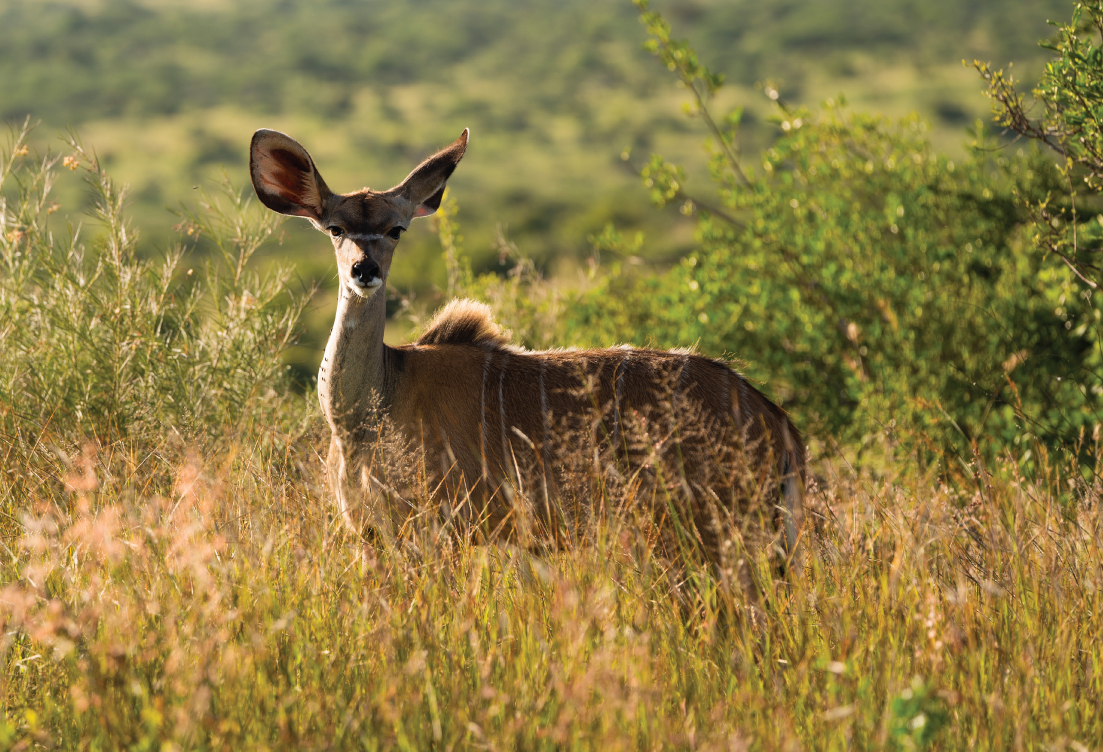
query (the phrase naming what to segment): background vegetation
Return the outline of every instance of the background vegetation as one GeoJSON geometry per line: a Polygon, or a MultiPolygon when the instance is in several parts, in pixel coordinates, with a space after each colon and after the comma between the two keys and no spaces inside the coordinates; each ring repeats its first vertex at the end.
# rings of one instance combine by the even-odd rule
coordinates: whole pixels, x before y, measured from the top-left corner
{"type": "MultiPolygon", "coordinates": [[[[445,0],[292,3],[279,1],[2,0],[0,12],[0,120],[19,123],[26,114],[41,121],[30,146],[56,148],[55,134],[75,125],[120,183],[130,185],[129,211],[142,231],[141,254],[166,249],[176,240],[174,210],[195,186],[208,187],[227,174],[244,181],[249,134],[257,127],[274,127],[294,135],[312,151],[330,184],[341,190],[394,185],[430,149],[451,141],[466,126],[473,130],[472,151],[453,181],[467,240],[465,249],[477,271],[505,270],[497,265],[499,228],[545,273],[570,280],[590,252],[589,238],[611,221],[630,234],[643,230],[647,240],[633,255],[668,265],[693,247],[693,227],[679,213],[651,211],[631,167],[656,151],[684,165],[694,187],[709,181],[696,134],[705,135],[679,113],[683,98],[661,66],[648,63],[635,13],[627,2],[456,3],[445,0]],[[618,159],[626,147],[633,154],[631,166],[618,159]]],[[[900,117],[917,110],[931,125],[932,145],[955,159],[963,153],[963,128],[988,113],[974,76],[960,61],[976,57],[1005,64],[1034,80],[1045,58],[1036,41],[1047,33],[1046,19],[1068,16],[1066,0],[942,1],[745,0],[678,0],[662,7],[714,68],[728,76],[719,106],[743,106],[743,143],[755,155],[778,135],[771,103],[758,85],[772,79],[787,100],[814,105],[843,93],[855,108],[900,117]]],[[[315,372],[332,317],[332,264],[325,245],[302,223],[287,223],[281,241],[260,251],[294,264],[306,284],[317,280],[330,295],[320,297],[302,348],[290,354],[306,378],[315,372]]],[[[423,227],[408,235],[391,278],[396,293],[435,305],[446,273],[433,234],[423,227]]],[[[76,208],[86,200],[78,182],[61,180],[55,190],[62,204],[76,208]]]]}
{"type": "MultiPolygon", "coordinates": [[[[1099,421],[1099,321],[1092,282],[1079,267],[1093,273],[1100,222],[1094,220],[1090,195],[1076,208],[1075,186],[1085,169],[1070,158],[1054,167],[1053,155],[988,139],[979,123],[968,154],[957,163],[932,151],[923,121],[851,114],[832,98],[820,112],[790,106],[770,87],[782,134],[757,162],[742,157],[739,109],[720,119],[711,106],[722,80],[699,62],[691,47],[670,37],[670,26],[660,15],[645,13],[651,48],[695,95],[691,112],[710,128],[710,169],[719,194],[709,205],[687,194],[685,170],[655,154],[641,173],[655,203],[677,202],[685,214],[697,214],[699,250],[686,255],[679,267],[664,275],[612,273],[583,297],[567,319],[573,338],[597,342],[628,331],[630,340],[650,339],[666,347],[694,340],[710,351],[756,352],[779,396],[810,425],[853,441],[875,426],[891,430],[899,423],[919,435],[920,461],[941,445],[975,451],[978,436],[995,449],[1033,437],[1068,446],[1099,421]],[[1084,246],[1079,251],[1063,249],[1068,225],[1084,246]]],[[[1062,155],[1071,154],[1065,143],[1087,141],[1092,127],[1082,115],[1077,132],[1041,125],[1042,140],[1062,155]]],[[[623,252],[624,237],[611,226],[598,243],[623,252]]],[[[1076,77],[1054,73],[1057,63],[1049,65],[1046,83],[1059,90],[1076,77]]],[[[1097,92],[1067,94],[1070,101],[1099,101],[1097,92]]]]}
{"type": "MultiPolygon", "coordinates": [[[[32,108],[47,125],[15,133],[0,152],[0,363],[0,746],[79,748],[958,748],[1093,748],[1103,739],[1101,563],[1098,268],[1102,5],[1080,12],[1041,54],[1028,43],[1046,32],[1037,4],[707,3],[670,5],[667,17],[628,7],[482,5],[211,3],[0,3],[0,110],[17,119],[32,108]],[[757,538],[736,527],[720,567],[662,554],[632,515],[597,519],[584,545],[538,557],[504,546],[473,547],[438,522],[427,487],[419,489],[420,523],[401,547],[363,547],[335,518],[320,457],[329,439],[311,388],[285,366],[296,336],[329,328],[309,281],[333,274],[327,248],[261,210],[241,188],[247,133],[271,124],[302,136],[334,184],[398,179],[425,148],[469,124],[487,131],[485,153],[470,152],[442,212],[407,244],[398,283],[412,301],[394,335],[432,307],[433,290],[488,299],[519,342],[537,346],[631,341],[737,355],[811,437],[814,461],[804,565],[779,577],[757,538]],[[1005,70],[960,68],[959,58],[1017,56],[1040,82],[1032,107],[1005,70]],[[985,78],[1006,134],[960,130],[984,104],[985,78]],[[83,126],[51,155],[37,138],[69,122],[83,126]],[[135,224],[112,170],[134,185],[135,224]],[[210,182],[220,162],[239,186],[210,182]],[[756,587],[732,585],[745,566],[756,587]]],[[[598,483],[594,508],[614,508],[622,489],[598,483]]]]}

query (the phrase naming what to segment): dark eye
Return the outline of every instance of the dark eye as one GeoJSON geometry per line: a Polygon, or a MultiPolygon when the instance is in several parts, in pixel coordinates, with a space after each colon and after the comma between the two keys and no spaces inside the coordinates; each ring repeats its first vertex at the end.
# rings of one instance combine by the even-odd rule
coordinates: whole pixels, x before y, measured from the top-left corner
{"type": "Polygon", "coordinates": [[[391,238],[397,240],[405,229],[400,226],[396,226],[386,233],[386,235],[391,238]]]}
{"type": "Polygon", "coordinates": [[[331,226],[327,228],[327,229],[331,236],[337,238],[344,236],[344,229],[338,226],[331,226]]]}

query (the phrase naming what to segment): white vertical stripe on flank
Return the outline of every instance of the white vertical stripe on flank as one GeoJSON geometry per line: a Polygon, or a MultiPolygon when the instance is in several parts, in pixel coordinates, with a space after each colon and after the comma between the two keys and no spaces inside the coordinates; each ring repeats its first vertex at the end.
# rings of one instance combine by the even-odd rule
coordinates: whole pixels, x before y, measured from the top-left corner
{"type": "Polygon", "coordinates": [[[481,396],[481,407],[480,448],[480,452],[482,468],[482,475],[484,479],[487,477],[488,472],[487,468],[485,438],[486,426],[486,387],[489,374],[489,368],[492,356],[492,352],[488,351],[484,360],[481,396]]]}
{"type": "Polygon", "coordinates": [[[731,391],[731,379],[734,377],[738,377],[729,369],[725,369],[727,378],[724,378],[722,400],[722,408],[732,412],[733,405],[731,391]]]}
{"type": "Polygon", "coordinates": [[[674,389],[673,399],[672,402],[676,405],[689,365],[689,356],[685,355],[682,359],[682,365],[674,389]]]}
{"type": "Polygon", "coordinates": [[[503,468],[508,474],[509,470],[509,462],[511,455],[507,436],[506,423],[506,417],[504,399],[504,382],[506,374],[506,367],[510,356],[503,354],[503,359],[500,365],[501,370],[499,381],[499,409],[501,425],[501,434],[503,457],[502,455],[503,468]]]}
{"type": "Polygon", "coordinates": [[[792,440],[788,427],[788,419],[782,421],[782,435],[785,447],[782,474],[781,489],[785,504],[783,512],[786,541],[786,551],[791,559],[798,559],[797,546],[800,527],[803,521],[803,504],[801,482],[792,440]]]}
{"type": "Polygon", "coordinates": [[[541,358],[540,365],[540,375],[539,379],[541,406],[542,427],[543,437],[541,448],[541,454],[544,467],[543,473],[545,476],[545,496],[546,494],[546,476],[548,460],[549,429],[548,424],[546,386],[546,367],[547,363],[546,359],[541,358]]]}
{"type": "Polygon", "coordinates": [[[735,374],[738,380],[740,397],[739,402],[736,407],[736,416],[737,428],[741,430],[745,427],[741,417],[741,405],[746,403],[747,395],[745,379],[739,374],[735,374]]]}
{"type": "Polygon", "coordinates": [[[623,382],[624,376],[627,366],[628,356],[625,356],[614,368],[614,410],[613,423],[612,444],[613,442],[614,452],[619,444],[620,432],[620,407],[623,396],[623,382]]]}

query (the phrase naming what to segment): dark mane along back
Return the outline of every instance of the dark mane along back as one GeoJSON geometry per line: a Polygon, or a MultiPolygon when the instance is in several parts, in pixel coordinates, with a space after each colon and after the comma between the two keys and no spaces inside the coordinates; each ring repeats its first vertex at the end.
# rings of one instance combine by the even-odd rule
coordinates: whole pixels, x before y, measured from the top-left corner
{"type": "Polygon", "coordinates": [[[417,341],[416,345],[474,345],[488,347],[499,347],[508,344],[508,338],[497,324],[493,320],[489,307],[479,302],[467,299],[457,299],[448,303],[435,317],[417,341]]]}

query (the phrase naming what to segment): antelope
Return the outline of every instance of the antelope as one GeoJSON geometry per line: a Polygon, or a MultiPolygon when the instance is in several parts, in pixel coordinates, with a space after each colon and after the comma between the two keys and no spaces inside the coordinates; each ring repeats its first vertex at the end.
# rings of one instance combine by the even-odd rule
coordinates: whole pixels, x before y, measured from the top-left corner
{"type": "Polygon", "coordinates": [[[367,188],[343,195],[331,192],[305,148],[284,133],[262,128],[251,137],[250,176],[259,200],[274,212],[306,218],[331,239],[338,267],[339,297],[336,316],[318,375],[318,396],[332,435],[327,464],[332,491],[345,521],[362,536],[393,528],[394,510],[373,468],[372,450],[382,418],[397,427],[409,445],[420,448],[424,469],[438,495],[452,505],[451,516],[508,536],[516,489],[524,483],[520,467],[530,467],[548,509],[564,485],[556,471],[558,438],[598,432],[629,475],[656,478],[655,457],[677,455],[676,485],[703,500],[699,505],[732,510],[741,491],[730,470],[716,471],[711,462],[734,462],[774,496],[771,513],[788,556],[795,554],[801,526],[805,455],[801,436],[786,414],[726,363],[684,350],[662,351],[624,346],[607,349],[531,351],[510,345],[486,306],[466,299],[449,301],[415,342],[394,348],[384,344],[385,287],[396,248],[413,219],[432,215],[439,208],[447,181],[466,152],[469,131],[413,169],[401,183],[383,192],[367,188]],[[633,426],[659,430],[653,446],[645,447],[633,438],[633,426]]]}

